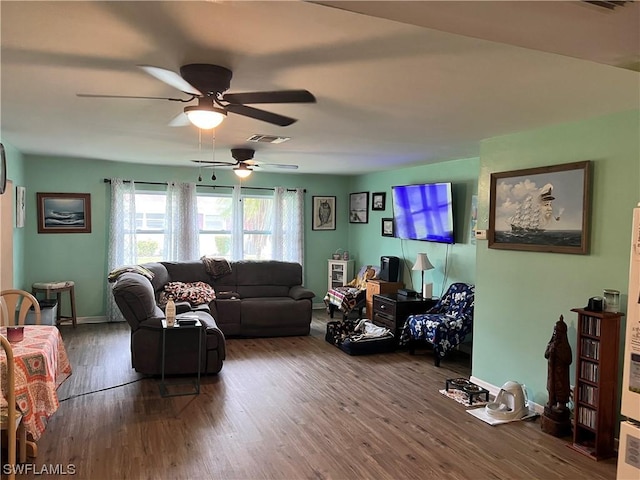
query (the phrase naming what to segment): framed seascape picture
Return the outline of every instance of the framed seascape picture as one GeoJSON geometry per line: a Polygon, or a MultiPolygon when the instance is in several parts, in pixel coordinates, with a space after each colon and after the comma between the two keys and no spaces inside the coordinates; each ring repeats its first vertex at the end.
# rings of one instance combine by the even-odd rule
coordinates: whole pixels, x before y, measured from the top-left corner
{"type": "Polygon", "coordinates": [[[368,223],[368,214],[369,192],[350,193],[349,214],[349,223],[368,223]]]}
{"type": "Polygon", "coordinates": [[[312,196],[312,203],[313,214],[312,223],[312,230],[336,230],[336,196],[312,196]]]}
{"type": "Polygon", "coordinates": [[[91,233],[91,215],[90,194],[80,193],[37,193],[37,201],[38,233],[91,233]]]}
{"type": "Polygon", "coordinates": [[[382,236],[389,237],[394,237],[394,227],[393,218],[382,218],[381,223],[381,232],[382,236]]]}
{"type": "Polygon", "coordinates": [[[491,174],[489,228],[488,236],[489,248],[543,252],[583,254],[587,254],[589,245],[590,183],[591,161],[583,161],[566,164],[491,174]]]}
{"type": "Polygon", "coordinates": [[[385,210],[386,197],[386,193],[384,192],[375,192],[373,193],[372,194],[372,210],[376,211],[380,211],[385,210]]]}

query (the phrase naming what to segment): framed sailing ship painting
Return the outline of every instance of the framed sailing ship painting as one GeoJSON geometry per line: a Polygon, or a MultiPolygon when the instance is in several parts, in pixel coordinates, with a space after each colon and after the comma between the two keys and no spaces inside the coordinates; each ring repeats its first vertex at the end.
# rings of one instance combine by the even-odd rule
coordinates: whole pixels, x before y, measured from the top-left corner
{"type": "Polygon", "coordinates": [[[581,161],[572,163],[491,174],[490,191],[490,205],[488,243],[489,248],[500,249],[558,253],[587,254],[589,245],[590,181],[591,161],[581,161]]]}

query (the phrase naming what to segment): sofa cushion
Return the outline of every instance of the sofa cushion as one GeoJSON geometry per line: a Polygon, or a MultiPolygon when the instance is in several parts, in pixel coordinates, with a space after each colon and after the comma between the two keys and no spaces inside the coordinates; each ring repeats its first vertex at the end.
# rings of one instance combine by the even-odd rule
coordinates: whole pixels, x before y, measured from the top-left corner
{"type": "Polygon", "coordinates": [[[199,261],[167,262],[161,262],[166,268],[169,274],[170,281],[175,282],[197,282],[199,281],[209,283],[211,279],[207,272],[203,263],[199,261]]]}
{"type": "Polygon", "coordinates": [[[241,299],[260,297],[287,297],[289,294],[290,287],[285,285],[270,285],[267,284],[263,285],[237,285],[237,291],[240,295],[241,299]]]}
{"type": "Polygon", "coordinates": [[[161,291],[166,283],[167,283],[171,280],[167,271],[165,267],[162,263],[156,262],[152,262],[140,265],[150,271],[153,275],[151,282],[153,286],[155,292],[161,291]]]}
{"type": "Polygon", "coordinates": [[[278,327],[304,324],[309,325],[309,302],[305,301],[296,301],[289,297],[263,297],[261,298],[253,298],[243,299],[240,306],[241,310],[242,326],[278,327]]]}
{"type": "Polygon", "coordinates": [[[300,264],[292,262],[286,262],[270,260],[264,261],[237,261],[232,264],[233,271],[237,273],[237,285],[248,286],[260,285],[285,286],[302,285],[302,268],[300,264]]]}

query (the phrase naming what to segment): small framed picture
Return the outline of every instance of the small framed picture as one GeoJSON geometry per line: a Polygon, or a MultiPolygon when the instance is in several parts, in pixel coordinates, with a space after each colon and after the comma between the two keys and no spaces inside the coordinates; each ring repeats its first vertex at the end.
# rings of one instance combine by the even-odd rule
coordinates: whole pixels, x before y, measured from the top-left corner
{"type": "Polygon", "coordinates": [[[313,196],[312,201],[313,207],[312,230],[336,230],[336,196],[313,196]]]}
{"type": "Polygon", "coordinates": [[[368,210],[369,192],[360,192],[356,193],[350,193],[349,216],[349,223],[368,223],[368,210]]]}
{"type": "Polygon", "coordinates": [[[91,213],[90,194],[86,193],[37,193],[37,197],[38,233],[91,233],[91,213]]]}
{"type": "Polygon", "coordinates": [[[16,186],[16,228],[23,228],[25,223],[25,217],[26,195],[26,187],[22,186],[16,186]]]}
{"type": "Polygon", "coordinates": [[[394,225],[393,218],[382,218],[381,223],[381,232],[382,236],[389,237],[394,237],[394,225]]]}
{"type": "Polygon", "coordinates": [[[386,198],[386,193],[384,192],[375,192],[373,193],[372,194],[372,210],[376,211],[380,211],[385,210],[386,198]]]}

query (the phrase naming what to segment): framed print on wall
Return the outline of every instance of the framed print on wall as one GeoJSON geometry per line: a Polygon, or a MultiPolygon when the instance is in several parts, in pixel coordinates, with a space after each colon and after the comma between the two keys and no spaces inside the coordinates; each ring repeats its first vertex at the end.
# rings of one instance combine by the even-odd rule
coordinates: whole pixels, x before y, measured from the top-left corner
{"type": "Polygon", "coordinates": [[[393,218],[382,218],[381,223],[381,232],[382,236],[389,237],[394,237],[395,233],[394,231],[394,227],[393,218]]]}
{"type": "Polygon", "coordinates": [[[336,230],[336,196],[312,196],[312,210],[313,214],[312,221],[312,230],[336,230]]]}
{"type": "Polygon", "coordinates": [[[16,186],[16,228],[24,228],[25,218],[26,194],[26,187],[22,186],[16,186]]]}
{"type": "Polygon", "coordinates": [[[587,254],[589,245],[590,183],[590,160],[572,163],[491,174],[488,248],[559,253],[587,254]]]}
{"type": "Polygon", "coordinates": [[[375,211],[380,211],[385,210],[386,198],[386,193],[384,192],[375,192],[373,193],[372,194],[372,210],[375,211]]]}
{"type": "Polygon", "coordinates": [[[349,223],[368,223],[368,212],[369,192],[360,192],[356,193],[350,193],[349,214],[349,223]]]}
{"type": "Polygon", "coordinates": [[[37,193],[37,201],[38,233],[91,233],[91,215],[90,194],[80,193],[37,193]]]}

